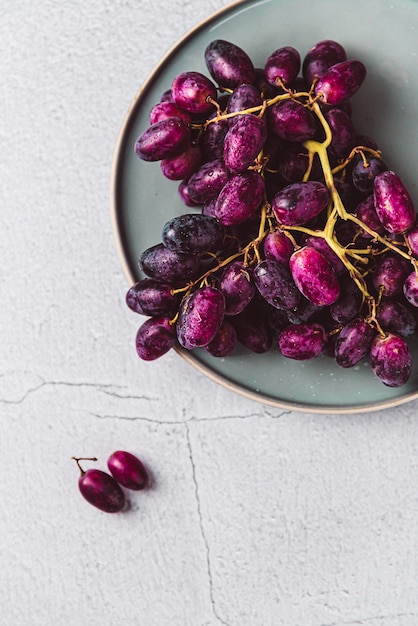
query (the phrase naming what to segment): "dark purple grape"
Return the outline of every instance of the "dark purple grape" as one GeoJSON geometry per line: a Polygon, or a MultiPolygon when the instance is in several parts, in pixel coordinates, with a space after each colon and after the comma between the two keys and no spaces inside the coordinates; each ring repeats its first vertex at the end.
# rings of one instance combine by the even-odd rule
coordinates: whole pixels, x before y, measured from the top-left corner
{"type": "Polygon", "coordinates": [[[397,334],[403,337],[407,337],[413,335],[416,329],[417,323],[413,313],[407,307],[397,300],[382,300],[377,309],[377,320],[383,330],[389,332],[397,334]]]}
{"type": "Polygon", "coordinates": [[[164,119],[174,117],[181,118],[187,125],[191,124],[193,120],[192,115],[188,112],[182,109],[172,101],[166,101],[155,104],[152,108],[149,115],[149,120],[151,125],[152,125],[164,119]]]}
{"type": "Polygon", "coordinates": [[[330,127],[332,135],[332,140],[330,146],[331,150],[340,158],[346,158],[354,146],[356,133],[353,123],[349,115],[344,111],[338,108],[330,108],[325,114],[326,120],[330,127]]]}
{"type": "MultiPolygon", "coordinates": [[[[360,202],[357,206],[355,211],[356,215],[362,222],[376,233],[383,235],[385,230],[377,215],[374,204],[374,198],[372,194],[360,202]]],[[[368,239],[374,237],[359,227],[359,231],[363,237],[368,239]]]]}
{"type": "Polygon", "coordinates": [[[189,142],[191,135],[189,127],[180,117],[170,117],[157,122],[146,129],[137,139],[135,145],[135,152],[138,157],[146,161],[156,161],[171,157],[181,152],[189,142]]]}
{"type": "Polygon", "coordinates": [[[188,180],[185,180],[181,181],[178,187],[178,192],[181,199],[186,206],[191,207],[196,207],[201,206],[201,203],[193,201],[190,196],[188,188],[188,180]]]}
{"type": "Polygon", "coordinates": [[[337,191],[346,210],[351,213],[354,213],[357,206],[362,198],[358,191],[354,187],[351,181],[347,179],[343,180],[343,179],[334,178],[334,184],[336,191],[337,191]]]}
{"type": "Polygon", "coordinates": [[[223,151],[225,136],[229,128],[228,120],[218,120],[218,121],[208,124],[200,136],[199,143],[205,161],[212,161],[223,158],[223,151]]]}
{"type": "Polygon", "coordinates": [[[383,296],[390,298],[402,293],[403,286],[410,270],[409,262],[395,253],[388,253],[377,258],[376,265],[372,275],[372,282],[374,289],[378,292],[382,291],[383,296]]]}
{"type": "Polygon", "coordinates": [[[345,324],[355,318],[359,313],[362,305],[363,299],[362,295],[358,287],[352,279],[349,277],[341,283],[340,298],[329,307],[329,312],[333,320],[338,323],[345,324]]]}
{"type": "Polygon", "coordinates": [[[164,246],[179,253],[199,253],[208,251],[215,252],[219,249],[222,244],[225,237],[225,229],[221,223],[213,217],[201,214],[184,214],[172,218],[164,225],[161,239],[164,246]]]}
{"type": "Polygon", "coordinates": [[[405,280],[403,287],[403,292],[405,297],[410,304],[415,307],[418,307],[418,278],[417,273],[415,270],[409,274],[405,280]]]}
{"type": "Polygon", "coordinates": [[[269,107],[267,116],[268,120],[268,127],[271,132],[285,140],[293,142],[303,142],[314,137],[317,129],[316,118],[312,112],[298,102],[293,100],[286,100],[277,103],[269,107]]]}
{"type": "Polygon", "coordinates": [[[188,190],[190,198],[195,202],[203,204],[217,196],[225,184],[230,179],[231,175],[222,159],[215,159],[202,165],[188,180],[188,190]]]}
{"type": "Polygon", "coordinates": [[[323,307],[314,304],[302,296],[296,308],[288,311],[287,312],[288,321],[292,324],[302,324],[307,322],[311,320],[313,316],[317,314],[324,309],[323,307]]]}
{"type": "Polygon", "coordinates": [[[115,513],[121,511],[125,506],[125,496],[120,486],[112,476],[105,472],[97,469],[89,469],[85,471],[80,467],[79,461],[84,460],[97,460],[96,458],[86,459],[73,457],[77,464],[81,473],[78,483],[79,489],[83,497],[92,505],[104,512],[109,513],[115,513]]]}
{"type": "Polygon", "coordinates": [[[180,299],[179,294],[172,294],[172,285],[160,282],[150,278],[145,278],[129,288],[126,297],[126,305],[133,311],[139,314],[149,316],[157,316],[174,314],[177,310],[180,299]]]}
{"type": "Polygon", "coordinates": [[[237,336],[235,328],[229,321],[224,319],[220,327],[211,342],[203,347],[207,352],[213,356],[218,357],[225,357],[230,355],[233,351],[237,342],[237,336]]]}
{"type": "Polygon", "coordinates": [[[153,246],[145,250],[142,254],[139,260],[139,268],[149,277],[159,281],[171,284],[175,284],[181,281],[187,281],[197,277],[200,266],[200,261],[197,255],[192,253],[179,253],[169,249],[161,243],[153,246]]]}
{"type": "Polygon", "coordinates": [[[302,225],[309,221],[318,215],[327,207],[329,200],[329,193],[327,188],[322,182],[316,181],[305,181],[307,182],[293,183],[288,185],[278,192],[273,198],[271,203],[273,211],[279,223],[289,226],[302,225]]]}
{"type": "Polygon", "coordinates": [[[141,460],[129,452],[118,450],[110,455],[107,462],[108,468],[115,480],[123,487],[127,489],[139,491],[145,489],[149,483],[149,478],[147,470],[141,460]]]}
{"type": "Polygon", "coordinates": [[[266,309],[262,308],[253,300],[244,311],[230,319],[237,333],[237,340],[245,347],[252,352],[259,354],[266,353],[272,347],[273,339],[273,333],[268,318],[266,309]]]}
{"type": "Polygon", "coordinates": [[[356,94],[366,77],[366,67],[361,61],[355,60],[345,60],[331,66],[326,73],[321,76],[317,82],[314,89],[315,95],[326,104],[331,105],[338,105],[351,98],[356,94]]]}
{"type": "Polygon", "coordinates": [[[223,156],[225,164],[232,173],[240,173],[245,171],[255,160],[263,146],[267,136],[267,127],[264,119],[250,114],[246,114],[238,117],[234,124],[230,127],[225,137],[224,144],[223,156]]]}
{"type": "Polygon", "coordinates": [[[317,357],[324,353],[327,343],[327,336],[322,324],[312,322],[301,324],[291,324],[282,330],[278,338],[278,344],[279,350],[283,356],[296,360],[309,360],[317,357]]]}
{"type": "Polygon", "coordinates": [[[261,175],[253,170],[238,174],[228,180],[220,192],[216,201],[215,208],[215,214],[217,218],[223,225],[228,226],[236,225],[244,222],[250,218],[255,213],[262,203],[264,196],[264,181],[261,175]]]}
{"type": "Polygon", "coordinates": [[[207,345],[212,341],[221,325],[224,317],[225,305],[225,300],[221,291],[215,287],[205,286],[198,289],[184,298],[180,306],[177,322],[177,337],[181,346],[188,350],[198,347],[202,347],[207,345]]]}
{"type": "Polygon", "coordinates": [[[212,77],[221,87],[226,88],[233,89],[243,83],[254,83],[255,79],[255,72],[253,64],[247,53],[235,44],[225,40],[218,39],[211,42],[206,49],[204,55],[206,65],[212,77]]]}
{"type": "Polygon", "coordinates": [[[289,266],[294,282],[302,294],[313,303],[320,306],[325,306],[330,305],[338,300],[340,293],[340,285],[335,270],[321,252],[309,246],[304,246],[293,253],[290,259],[289,266]]]}
{"type": "Polygon", "coordinates": [[[136,350],[138,355],[142,360],[151,361],[158,359],[169,351],[174,345],[176,338],[176,334],[174,325],[170,323],[170,318],[161,316],[159,317],[152,317],[145,321],[139,328],[136,335],[136,350]]]}
{"type": "Polygon", "coordinates": [[[285,93],[284,89],[280,86],[272,85],[267,81],[265,74],[264,68],[258,66],[255,70],[255,74],[256,76],[254,85],[255,85],[262,99],[269,99],[281,94],[285,93]]]}
{"type": "Polygon", "coordinates": [[[294,309],[298,305],[300,298],[300,294],[294,282],[288,267],[278,262],[271,260],[263,260],[257,264],[254,270],[254,279],[257,289],[263,298],[272,306],[279,309],[286,310],[294,309]]]}
{"type": "Polygon", "coordinates": [[[172,92],[171,87],[170,89],[166,89],[161,95],[160,100],[160,102],[173,102],[172,92]]]}
{"type": "Polygon", "coordinates": [[[302,73],[304,78],[309,85],[311,84],[315,77],[319,78],[327,72],[331,66],[346,60],[346,54],[345,50],[341,44],[332,40],[322,40],[313,46],[308,52],[303,60],[302,69],[302,73]]]}
{"type": "Polygon", "coordinates": [[[280,81],[286,85],[291,84],[297,78],[301,65],[301,60],[299,52],[294,48],[290,46],[285,46],[274,51],[268,58],[265,67],[265,75],[268,82],[273,85],[278,85],[280,81]]]}
{"type": "Polygon", "coordinates": [[[377,175],[374,180],[374,199],[376,212],[380,220],[387,231],[393,234],[405,233],[415,225],[416,217],[414,206],[412,199],[404,184],[398,175],[392,171],[386,171],[377,175]]]}
{"type": "MultiPolygon", "coordinates": [[[[277,168],[278,172],[287,183],[294,183],[302,181],[309,166],[309,155],[307,150],[301,144],[290,142],[284,142],[277,161],[277,168]]],[[[313,165],[309,176],[310,180],[319,180],[322,173],[317,155],[314,155],[313,165]]]]}
{"type": "MultiPolygon", "coordinates": [[[[226,112],[228,114],[239,112],[244,110],[262,105],[262,99],[259,91],[253,84],[242,84],[234,90],[229,99],[226,112]]],[[[234,124],[240,116],[238,115],[228,119],[230,125],[234,124]]]]}
{"type": "Polygon", "coordinates": [[[344,368],[348,368],[352,367],[369,354],[371,345],[375,332],[373,328],[361,318],[357,317],[345,324],[336,338],[335,347],[335,359],[338,365],[344,368]]]}
{"type": "Polygon", "coordinates": [[[362,194],[373,194],[374,180],[378,174],[382,173],[388,169],[385,163],[380,159],[374,156],[366,156],[364,159],[362,155],[357,155],[352,162],[351,176],[354,187],[362,194]]]}
{"type": "Polygon", "coordinates": [[[215,211],[216,199],[217,198],[213,198],[213,199],[205,203],[203,207],[202,208],[202,215],[206,215],[212,217],[216,219],[215,211]]]}
{"type": "Polygon", "coordinates": [[[225,315],[232,316],[237,315],[245,309],[254,296],[256,289],[253,277],[253,272],[252,268],[245,266],[242,260],[234,260],[224,270],[220,278],[218,287],[222,292],[225,298],[225,315]]]}
{"type": "Polygon", "coordinates": [[[399,387],[407,383],[410,377],[412,369],[412,357],[407,343],[403,338],[393,333],[387,333],[384,337],[377,335],[373,341],[370,352],[370,365],[373,372],[379,380],[389,387],[399,387]]]}
{"type": "Polygon", "coordinates": [[[198,168],[201,164],[202,156],[199,146],[191,143],[179,154],[162,160],[160,164],[161,170],[164,176],[170,180],[181,180],[189,178],[198,168]]]}
{"type": "Polygon", "coordinates": [[[263,240],[263,249],[264,255],[267,260],[273,260],[281,263],[287,265],[289,261],[290,257],[294,250],[294,246],[292,240],[284,233],[279,230],[275,230],[268,233],[263,240]]]}
{"type": "Polygon", "coordinates": [[[216,100],[217,94],[216,86],[204,75],[199,72],[192,71],[188,71],[180,74],[175,77],[172,83],[172,95],[176,104],[186,111],[196,114],[204,114],[214,110],[213,100],[216,100]]]}

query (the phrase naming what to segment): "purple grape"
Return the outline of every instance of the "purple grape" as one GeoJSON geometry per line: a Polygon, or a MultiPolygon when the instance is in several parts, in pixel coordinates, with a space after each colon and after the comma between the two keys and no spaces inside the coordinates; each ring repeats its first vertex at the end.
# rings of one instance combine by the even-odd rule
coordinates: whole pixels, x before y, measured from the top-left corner
{"type": "Polygon", "coordinates": [[[370,352],[370,365],[373,372],[379,380],[389,387],[399,387],[407,383],[411,375],[412,367],[412,358],[407,342],[401,337],[393,333],[387,333],[384,337],[377,335],[373,341],[370,352]]]}
{"type": "Polygon", "coordinates": [[[176,338],[176,334],[174,325],[170,323],[170,318],[163,316],[158,317],[152,317],[145,321],[139,328],[136,335],[136,350],[138,355],[142,360],[151,361],[158,359],[169,351],[174,345],[176,338]]]}
{"type": "Polygon", "coordinates": [[[191,135],[190,130],[186,123],[179,117],[170,117],[157,122],[146,129],[137,139],[135,145],[135,152],[138,157],[146,161],[158,161],[179,154],[186,146],[189,143],[191,135]]]}
{"type": "Polygon", "coordinates": [[[250,58],[245,51],[235,44],[225,40],[218,39],[211,42],[206,49],[204,55],[206,65],[212,77],[221,87],[226,88],[233,89],[243,83],[254,83],[255,79],[255,72],[253,64],[250,58]]]}
{"type": "Polygon", "coordinates": [[[264,181],[261,175],[252,169],[243,173],[237,174],[228,180],[220,192],[216,201],[215,208],[215,214],[217,218],[223,225],[228,226],[236,225],[244,222],[250,218],[255,213],[262,203],[264,196],[264,181]]]}
{"type": "Polygon", "coordinates": [[[182,153],[169,158],[163,159],[160,164],[161,170],[164,176],[170,180],[181,180],[189,178],[198,168],[201,163],[202,157],[200,148],[191,142],[182,153]]]}
{"type": "Polygon", "coordinates": [[[355,95],[365,79],[366,75],[366,67],[361,61],[355,60],[345,60],[331,66],[327,72],[320,77],[316,84],[314,89],[315,95],[319,97],[323,102],[329,105],[338,105],[349,99],[355,95]]]}
{"type": "MultiPolygon", "coordinates": [[[[307,150],[301,144],[292,142],[285,142],[282,147],[280,154],[277,161],[277,168],[278,172],[287,183],[292,183],[301,182],[309,166],[309,155],[307,150]]],[[[319,161],[315,154],[309,180],[318,180],[321,176],[321,171],[319,161]]]]}
{"type": "Polygon", "coordinates": [[[374,156],[367,156],[364,159],[361,155],[357,155],[352,162],[351,176],[354,187],[362,194],[373,194],[374,180],[378,174],[382,173],[388,169],[385,163],[380,159],[374,156]]]}
{"type": "Polygon", "coordinates": [[[418,278],[417,273],[415,270],[409,274],[405,280],[403,287],[403,292],[406,299],[413,307],[418,307],[418,278]]]}
{"type": "Polygon", "coordinates": [[[184,282],[196,278],[200,268],[200,261],[197,255],[192,253],[179,253],[166,247],[161,243],[153,246],[145,250],[142,254],[139,260],[139,269],[144,272],[147,276],[161,282],[175,284],[182,281],[184,282]]]}
{"type": "Polygon", "coordinates": [[[81,458],[71,457],[76,461],[81,473],[78,483],[79,489],[83,497],[92,505],[104,512],[109,513],[115,513],[121,511],[125,506],[125,496],[120,486],[112,476],[107,473],[97,469],[89,469],[85,471],[81,468],[79,461],[84,460],[89,460],[96,461],[96,458],[81,458]]]}
{"type": "Polygon", "coordinates": [[[218,357],[225,357],[230,355],[233,351],[237,342],[237,336],[235,328],[229,321],[224,319],[220,327],[211,342],[203,347],[207,352],[213,356],[218,357]]]}
{"type": "Polygon", "coordinates": [[[302,69],[302,73],[304,78],[309,85],[312,83],[315,77],[319,78],[327,72],[331,66],[346,60],[346,54],[345,50],[341,44],[332,40],[322,40],[313,46],[308,52],[303,60],[302,69]]]}
{"type": "MultiPolygon", "coordinates": [[[[377,215],[374,204],[374,199],[373,195],[369,195],[368,197],[364,199],[357,205],[355,213],[358,218],[367,226],[375,232],[382,235],[384,234],[385,230],[377,215]]],[[[359,230],[362,236],[366,238],[372,238],[372,235],[369,234],[364,230],[359,227],[359,230]]]]}
{"type": "Polygon", "coordinates": [[[225,184],[230,179],[231,175],[222,159],[215,159],[202,165],[188,180],[188,190],[190,198],[195,202],[203,204],[217,196],[225,184]]]}
{"type": "Polygon", "coordinates": [[[321,213],[327,207],[329,200],[329,193],[327,188],[322,182],[316,181],[305,181],[307,182],[293,183],[288,185],[278,192],[273,198],[271,203],[273,211],[279,223],[289,226],[302,225],[306,223],[321,213]]]}
{"type": "Polygon", "coordinates": [[[384,300],[377,306],[377,320],[383,330],[388,332],[397,334],[403,337],[407,337],[413,335],[416,330],[416,320],[412,312],[407,307],[397,300],[384,300]]]}
{"type": "Polygon", "coordinates": [[[302,324],[307,322],[311,320],[313,316],[317,314],[324,309],[323,307],[314,304],[302,296],[298,304],[294,309],[287,311],[288,321],[292,324],[302,324]]]}
{"type": "Polygon", "coordinates": [[[270,131],[285,140],[293,142],[303,142],[314,137],[317,129],[316,117],[310,110],[293,100],[286,100],[278,103],[271,106],[268,111],[268,126],[270,131]]]}
{"type": "Polygon", "coordinates": [[[136,313],[148,316],[173,315],[177,309],[181,297],[177,294],[172,294],[172,285],[160,282],[150,278],[145,278],[129,288],[126,297],[126,303],[129,308],[136,313]]]}
{"type": "Polygon", "coordinates": [[[257,264],[254,270],[254,279],[257,289],[263,298],[272,306],[279,309],[286,310],[294,309],[298,305],[300,298],[300,294],[294,282],[288,267],[282,264],[272,260],[263,260],[257,264]]]}
{"type": "Polygon", "coordinates": [[[363,299],[361,292],[351,277],[349,277],[341,283],[340,298],[329,307],[329,313],[334,321],[341,324],[345,324],[355,318],[359,313],[362,305],[363,299]]]}
{"type": "Polygon", "coordinates": [[[245,171],[255,160],[263,146],[267,136],[267,127],[264,119],[250,114],[246,114],[238,117],[234,124],[230,127],[225,137],[224,144],[223,156],[226,167],[233,173],[240,173],[245,171]]]}
{"type": "Polygon", "coordinates": [[[332,135],[332,139],[330,147],[335,154],[340,158],[346,158],[354,146],[355,144],[355,129],[352,121],[349,115],[344,111],[338,108],[332,108],[325,113],[326,120],[330,127],[332,135]]]}
{"type": "Polygon", "coordinates": [[[388,253],[377,258],[376,265],[372,275],[372,283],[375,290],[379,292],[383,289],[383,296],[388,297],[398,296],[402,291],[404,283],[408,275],[410,268],[409,262],[395,253],[388,253]]]}
{"type": "Polygon", "coordinates": [[[199,142],[203,155],[205,161],[212,161],[223,158],[223,151],[225,136],[229,128],[228,120],[218,120],[218,121],[211,123],[205,128],[200,137],[199,142]]]}
{"type": "Polygon", "coordinates": [[[338,365],[344,368],[348,368],[352,367],[369,354],[371,345],[375,332],[373,328],[361,318],[357,317],[345,324],[336,338],[335,347],[335,359],[338,365]]]}
{"type": "Polygon", "coordinates": [[[185,180],[181,181],[178,187],[178,192],[181,199],[186,206],[191,207],[196,207],[201,206],[201,203],[196,202],[191,199],[188,188],[188,180],[185,180]]]}
{"type": "Polygon", "coordinates": [[[259,354],[266,353],[272,347],[273,339],[273,334],[268,319],[266,309],[262,308],[253,300],[244,311],[230,319],[236,331],[238,341],[246,348],[252,352],[259,354]]]}
{"type": "Polygon", "coordinates": [[[223,321],[225,309],[225,299],[221,291],[215,287],[205,286],[198,289],[184,298],[180,306],[177,322],[177,337],[181,346],[188,350],[198,347],[202,347],[207,345],[213,340],[223,321]]]}
{"type": "Polygon", "coordinates": [[[225,237],[225,229],[219,221],[212,217],[200,214],[185,214],[171,218],[164,226],[161,239],[164,246],[179,253],[199,253],[208,251],[215,252],[221,247],[225,237]]]}
{"type": "Polygon", "coordinates": [[[263,240],[263,249],[264,255],[267,260],[273,260],[281,263],[287,265],[294,250],[294,245],[290,238],[284,233],[279,230],[275,230],[268,233],[263,240]]]}
{"type": "Polygon", "coordinates": [[[176,104],[186,111],[196,114],[204,114],[213,110],[214,106],[210,100],[216,100],[217,94],[216,86],[204,75],[199,72],[192,71],[188,71],[180,74],[175,77],[172,83],[172,95],[176,104]]]}
{"type": "Polygon", "coordinates": [[[294,282],[302,294],[313,303],[320,306],[325,306],[330,305],[338,300],[340,293],[340,285],[335,270],[321,252],[309,246],[305,246],[295,251],[290,258],[289,266],[294,282]]]}
{"type": "MultiPolygon", "coordinates": [[[[226,111],[227,114],[229,114],[241,111],[262,105],[262,99],[259,91],[253,84],[241,84],[234,90],[229,99],[226,111]]],[[[239,115],[228,119],[229,123],[232,126],[240,117],[239,115]]]]}
{"type": "Polygon", "coordinates": [[[224,295],[225,301],[225,315],[232,316],[237,315],[245,309],[254,296],[256,289],[254,281],[252,268],[245,266],[242,260],[234,260],[224,270],[220,279],[218,287],[224,295]]]}
{"type": "Polygon", "coordinates": [[[377,175],[374,180],[374,199],[376,212],[380,220],[387,231],[393,234],[405,233],[415,225],[416,217],[413,201],[401,179],[394,171],[386,171],[377,175]]]}
{"type": "Polygon", "coordinates": [[[280,353],[285,357],[300,361],[309,360],[317,357],[324,353],[327,343],[327,336],[322,324],[312,322],[301,324],[291,324],[281,331],[278,338],[278,345],[280,353]]]}
{"type": "Polygon", "coordinates": [[[151,109],[149,116],[149,120],[151,125],[164,119],[174,117],[181,118],[187,125],[191,124],[193,120],[192,115],[188,112],[182,109],[172,101],[165,101],[155,104],[151,109]]]}
{"type": "Polygon", "coordinates": [[[147,470],[141,460],[129,452],[118,450],[110,455],[107,462],[108,468],[114,478],[121,486],[131,490],[143,490],[149,485],[149,478],[147,470]]]}
{"type": "Polygon", "coordinates": [[[341,260],[339,256],[332,250],[327,242],[324,238],[307,235],[302,238],[303,244],[312,247],[321,252],[323,256],[327,259],[334,269],[338,276],[346,273],[346,268],[344,264],[341,260]]]}
{"type": "Polygon", "coordinates": [[[297,77],[301,66],[301,60],[299,52],[294,48],[290,46],[285,46],[274,51],[268,58],[265,67],[265,75],[268,82],[272,85],[277,85],[280,81],[287,85],[291,84],[297,77]]]}
{"type": "Polygon", "coordinates": [[[416,222],[415,224],[406,234],[406,240],[410,247],[412,253],[415,258],[417,258],[418,256],[418,225],[416,222]]]}

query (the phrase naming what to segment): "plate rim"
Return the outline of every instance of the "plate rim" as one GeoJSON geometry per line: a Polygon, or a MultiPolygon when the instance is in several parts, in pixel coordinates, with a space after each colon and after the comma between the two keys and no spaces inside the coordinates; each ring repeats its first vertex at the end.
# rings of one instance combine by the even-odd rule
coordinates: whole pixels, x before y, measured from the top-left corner
{"type": "MultiPolygon", "coordinates": [[[[125,114],[117,136],[112,158],[110,178],[110,207],[112,231],[117,253],[123,272],[131,285],[137,280],[131,270],[124,249],[121,224],[121,211],[119,205],[118,183],[119,173],[122,167],[123,148],[125,144],[128,129],[136,110],[140,105],[148,90],[167,64],[181,47],[205,28],[217,19],[239,7],[249,3],[257,4],[257,0],[235,0],[213,12],[184,33],[166,52],[147,75],[131,102],[125,114]]],[[[262,393],[252,391],[241,384],[228,380],[180,346],[176,345],[173,348],[176,353],[199,372],[226,389],[253,401],[266,405],[285,410],[306,413],[328,415],[351,415],[385,410],[403,405],[418,398],[418,390],[396,398],[354,406],[330,406],[323,404],[311,405],[281,400],[262,393]]],[[[260,0],[263,5],[266,0],[260,0]]]]}

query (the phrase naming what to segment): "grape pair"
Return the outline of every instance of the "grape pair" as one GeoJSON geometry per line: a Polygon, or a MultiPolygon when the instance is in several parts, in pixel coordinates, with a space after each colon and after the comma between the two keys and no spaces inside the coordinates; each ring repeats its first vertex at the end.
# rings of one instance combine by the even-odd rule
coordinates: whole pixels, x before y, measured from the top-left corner
{"type": "Polygon", "coordinates": [[[124,510],[126,499],[122,487],[132,490],[143,490],[148,486],[149,480],[148,472],[142,462],[134,455],[125,451],[115,451],[108,459],[107,464],[110,474],[101,470],[93,469],[83,470],[79,462],[83,460],[97,461],[96,457],[90,458],[81,458],[71,457],[76,461],[81,473],[78,484],[81,494],[90,504],[107,513],[115,513],[124,510]]]}

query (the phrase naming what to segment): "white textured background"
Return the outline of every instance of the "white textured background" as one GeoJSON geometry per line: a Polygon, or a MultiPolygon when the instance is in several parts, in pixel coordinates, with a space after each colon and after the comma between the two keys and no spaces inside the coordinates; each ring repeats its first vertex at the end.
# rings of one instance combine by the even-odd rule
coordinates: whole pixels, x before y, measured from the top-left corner
{"type": "Polygon", "coordinates": [[[115,249],[109,211],[110,163],[120,125],[139,86],[169,47],[187,30],[227,2],[219,1],[78,0],[18,0],[0,5],[1,116],[0,299],[0,623],[9,626],[221,626],[418,626],[418,423],[415,402],[390,411],[348,416],[324,416],[285,412],[246,400],[208,381],[173,352],[152,365],[139,362],[132,345],[136,324],[123,303],[127,286],[115,249]],[[97,455],[103,468],[110,453],[119,447],[139,454],[153,472],[153,489],[133,496],[130,512],[112,517],[89,506],[77,492],[78,473],[71,455],[97,455]]]}

